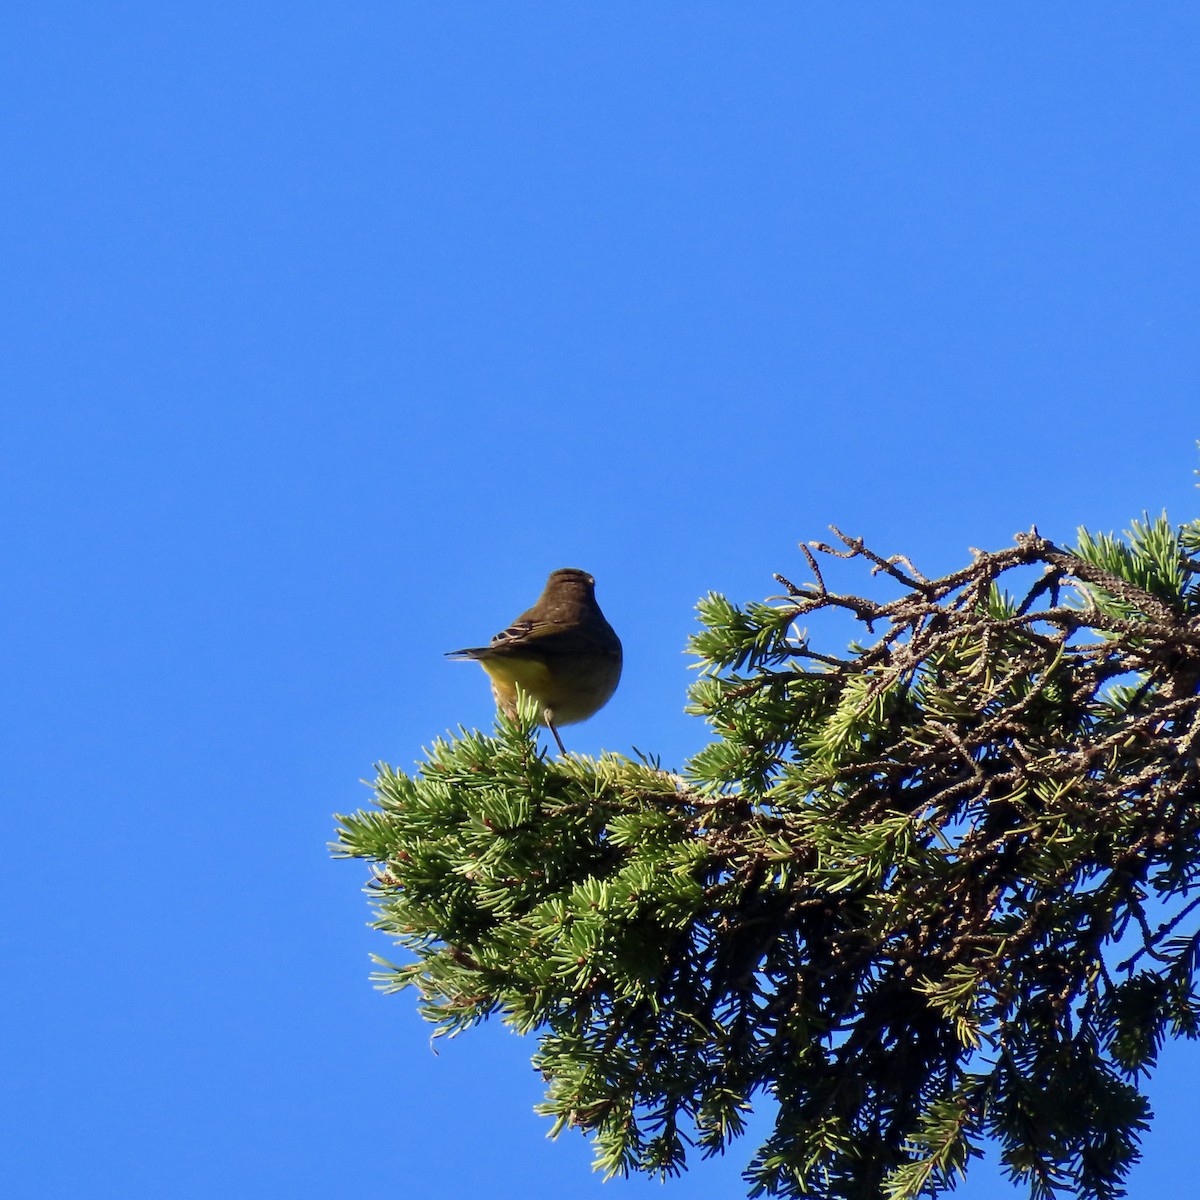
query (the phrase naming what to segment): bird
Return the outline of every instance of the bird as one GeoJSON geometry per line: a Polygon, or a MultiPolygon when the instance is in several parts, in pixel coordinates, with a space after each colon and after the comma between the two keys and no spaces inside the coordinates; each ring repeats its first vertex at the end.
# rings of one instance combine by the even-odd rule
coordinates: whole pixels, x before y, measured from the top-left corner
{"type": "Polygon", "coordinates": [[[616,690],[622,671],[622,644],[595,601],[595,579],[582,569],[563,568],[551,572],[539,600],[483,647],[470,647],[446,653],[449,659],[478,661],[489,676],[496,704],[510,717],[516,716],[518,690],[534,698],[541,712],[539,723],[549,728],[563,754],[567,753],[557,727],[587,720],[606,704],[616,690]]]}

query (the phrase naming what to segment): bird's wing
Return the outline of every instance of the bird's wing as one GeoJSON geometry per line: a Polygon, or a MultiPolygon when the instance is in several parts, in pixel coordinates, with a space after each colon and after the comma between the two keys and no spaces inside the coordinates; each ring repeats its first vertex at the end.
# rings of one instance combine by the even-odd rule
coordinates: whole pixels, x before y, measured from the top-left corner
{"type": "Polygon", "coordinates": [[[587,631],[576,626],[565,626],[557,622],[536,621],[519,619],[510,627],[494,636],[488,649],[495,654],[505,656],[550,655],[611,652],[613,649],[587,631]]]}
{"type": "Polygon", "coordinates": [[[470,647],[447,653],[446,657],[473,659],[531,657],[547,652],[551,654],[589,649],[590,641],[576,629],[558,627],[553,623],[518,619],[513,625],[495,635],[487,647],[470,647]]]}

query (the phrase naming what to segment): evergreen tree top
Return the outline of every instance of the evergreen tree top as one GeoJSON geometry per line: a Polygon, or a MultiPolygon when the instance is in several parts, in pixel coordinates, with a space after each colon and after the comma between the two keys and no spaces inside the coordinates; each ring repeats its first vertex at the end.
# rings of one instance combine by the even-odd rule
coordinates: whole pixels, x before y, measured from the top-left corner
{"type": "Polygon", "coordinates": [[[1200,838],[1200,521],[1174,528],[1165,517],[1135,523],[1125,539],[1086,534],[1065,550],[1033,531],[939,579],[844,535],[802,548],[813,580],[743,607],[715,594],[702,601],[689,709],[709,724],[714,738],[677,773],[646,756],[546,757],[533,742],[534,706],[499,720],[495,737],[472,732],[435,742],[414,776],[380,766],[376,808],[342,818],[339,852],[371,861],[376,926],[406,949],[405,962],[381,965],[386,989],[414,988],[439,1033],[456,1033],[493,1014],[536,1037],[554,1127],[590,1130],[604,1171],[673,1174],[684,1168],[688,1151],[720,1153],[743,1131],[748,1106],[775,1114],[774,1129],[745,1172],[751,1194],[855,1200],[933,1195],[953,1185],[988,1135],[998,1140],[1007,1169],[1033,1196],[1117,1197],[1150,1113],[1138,1087],[1168,1033],[1196,1036],[1200,838]],[[834,592],[824,577],[835,560],[868,567],[880,597],[834,592]],[[813,644],[797,623],[836,614],[855,628],[848,648],[813,644]]]}

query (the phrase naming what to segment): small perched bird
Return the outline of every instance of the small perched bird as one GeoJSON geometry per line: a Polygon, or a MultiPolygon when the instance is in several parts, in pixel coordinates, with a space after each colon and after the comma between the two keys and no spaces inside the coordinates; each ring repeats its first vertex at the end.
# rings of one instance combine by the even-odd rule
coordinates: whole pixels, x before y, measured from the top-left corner
{"type": "Polygon", "coordinates": [[[511,716],[515,715],[518,688],[536,700],[542,711],[541,723],[549,728],[563,754],[567,753],[556,727],[582,721],[593,715],[610,699],[619,682],[622,668],[622,645],[595,601],[593,576],[581,570],[569,568],[552,571],[538,601],[487,645],[450,652],[448,658],[478,660],[490,677],[496,704],[511,716]]]}

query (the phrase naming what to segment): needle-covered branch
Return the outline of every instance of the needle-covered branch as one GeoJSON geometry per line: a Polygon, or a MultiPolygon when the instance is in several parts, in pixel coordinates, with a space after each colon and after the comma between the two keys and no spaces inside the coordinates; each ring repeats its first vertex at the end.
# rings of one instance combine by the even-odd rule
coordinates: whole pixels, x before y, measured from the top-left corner
{"type": "Polygon", "coordinates": [[[415,777],[381,768],[377,809],[343,819],[341,852],[371,860],[377,924],[408,952],[380,977],[388,988],[416,987],[427,1017],[452,1034],[494,1013],[537,1037],[550,1117],[594,1133],[599,1163],[608,1171],[678,1172],[690,1147],[718,1153],[743,1130],[750,1105],[775,1123],[746,1173],[753,1194],[840,1199],[930,1196],[951,1185],[989,1135],[1032,1196],[1116,1197],[1150,1114],[1137,1086],[1169,1034],[1196,1035],[1200,1022],[1196,985],[1200,856],[1200,522],[1173,529],[1164,519],[1136,524],[1125,540],[1085,535],[1068,550],[1032,532],[940,579],[835,530],[836,544],[804,547],[813,582],[797,585],[780,575],[783,596],[742,607],[714,594],[699,605],[704,628],[692,641],[702,669],[690,702],[716,735],[679,774],[617,755],[545,759],[531,742],[532,711],[488,737],[473,733],[435,743],[415,777]],[[849,645],[812,645],[798,622],[856,627],[849,645]],[[829,576],[866,565],[866,595],[834,592],[829,576]]]}

